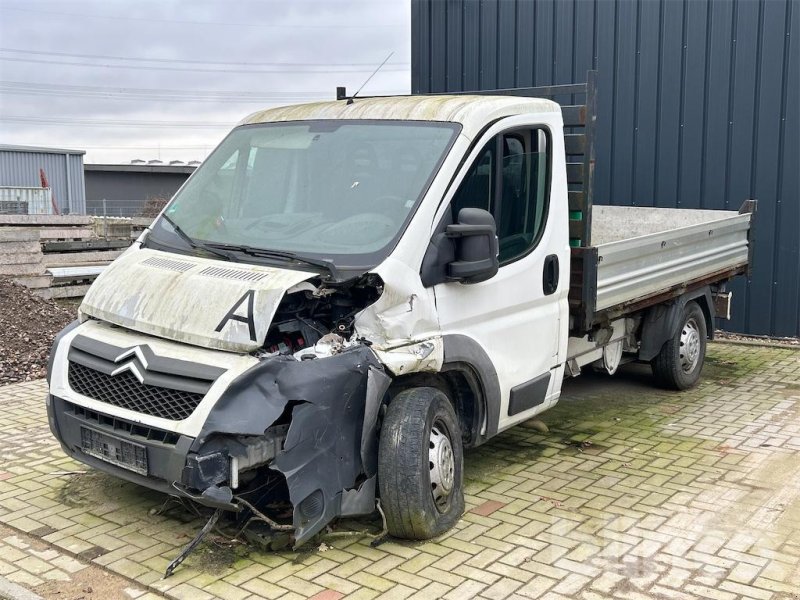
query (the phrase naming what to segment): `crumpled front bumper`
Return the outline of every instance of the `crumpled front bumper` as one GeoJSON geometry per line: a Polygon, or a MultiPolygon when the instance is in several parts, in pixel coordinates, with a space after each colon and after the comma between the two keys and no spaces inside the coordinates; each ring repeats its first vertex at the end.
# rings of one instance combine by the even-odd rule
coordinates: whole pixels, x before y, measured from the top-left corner
{"type": "Polygon", "coordinates": [[[380,404],[391,380],[370,347],[359,345],[331,357],[300,361],[292,357],[272,357],[259,362],[232,381],[212,407],[197,438],[164,431],[91,410],[57,396],[48,395],[48,415],[51,429],[68,455],[92,467],[161,492],[188,497],[210,507],[237,510],[234,469],[267,466],[285,477],[292,506],[295,547],[304,543],[337,517],[372,513],[375,508],[377,461],[377,420],[380,404]],[[91,430],[143,447],[147,457],[147,474],[136,472],[85,452],[82,430],[91,430]],[[288,424],[275,428],[274,422],[288,419],[288,424]]]}
{"type": "Polygon", "coordinates": [[[189,497],[207,506],[235,511],[239,508],[232,503],[217,502],[213,499],[193,494],[181,484],[184,471],[189,463],[190,449],[195,439],[141,426],[89,410],[52,395],[47,396],[47,410],[50,429],[61,445],[66,454],[80,462],[128,481],[168,494],[189,497]],[[84,449],[82,429],[95,431],[129,443],[144,447],[147,455],[148,473],[144,475],[86,453],[84,449]]]}

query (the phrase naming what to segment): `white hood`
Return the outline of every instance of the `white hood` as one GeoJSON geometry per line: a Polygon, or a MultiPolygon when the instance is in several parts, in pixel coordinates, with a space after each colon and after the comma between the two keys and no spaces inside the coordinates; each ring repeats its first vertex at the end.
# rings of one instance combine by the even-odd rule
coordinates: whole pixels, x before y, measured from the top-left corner
{"type": "Polygon", "coordinates": [[[97,279],[87,293],[80,307],[81,314],[143,333],[203,347],[238,352],[250,352],[262,346],[277,307],[287,290],[314,275],[309,272],[227,262],[133,247],[112,263],[97,279]]]}

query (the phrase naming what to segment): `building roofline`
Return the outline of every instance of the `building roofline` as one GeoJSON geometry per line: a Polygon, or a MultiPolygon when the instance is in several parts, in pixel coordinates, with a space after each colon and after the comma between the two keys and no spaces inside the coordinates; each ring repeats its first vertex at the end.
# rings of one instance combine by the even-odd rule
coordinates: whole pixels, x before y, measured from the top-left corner
{"type": "Polygon", "coordinates": [[[44,147],[4,144],[0,144],[0,151],[22,152],[37,153],[60,154],[85,155],[86,151],[85,150],[44,147]]]}
{"type": "Polygon", "coordinates": [[[84,164],[84,171],[105,172],[123,172],[146,173],[179,174],[192,174],[196,168],[196,165],[171,165],[165,164],[161,165],[143,164],[84,164]]]}

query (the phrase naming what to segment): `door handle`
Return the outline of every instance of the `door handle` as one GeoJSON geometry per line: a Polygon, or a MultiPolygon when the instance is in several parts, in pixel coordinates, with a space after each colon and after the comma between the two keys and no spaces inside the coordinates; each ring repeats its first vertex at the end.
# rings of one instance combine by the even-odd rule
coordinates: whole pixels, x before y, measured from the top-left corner
{"type": "Polygon", "coordinates": [[[559,275],[559,260],[556,254],[546,256],[544,263],[543,276],[543,289],[544,295],[550,295],[556,292],[558,287],[559,275]]]}

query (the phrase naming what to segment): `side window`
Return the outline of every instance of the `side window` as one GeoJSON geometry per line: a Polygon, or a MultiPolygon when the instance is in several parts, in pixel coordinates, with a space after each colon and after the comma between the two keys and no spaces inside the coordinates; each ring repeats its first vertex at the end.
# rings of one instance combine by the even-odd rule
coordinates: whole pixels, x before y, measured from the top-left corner
{"type": "Polygon", "coordinates": [[[549,150],[547,135],[544,130],[534,129],[501,134],[486,145],[454,196],[451,206],[453,222],[457,221],[458,212],[465,207],[482,208],[491,212],[496,219],[500,250],[499,257],[501,265],[511,262],[527,252],[536,244],[545,224],[548,198],[548,154],[549,150]],[[502,151],[502,157],[498,160],[495,156],[502,151]]]}
{"type": "Polygon", "coordinates": [[[496,168],[495,163],[495,156],[496,144],[494,140],[486,145],[473,165],[453,197],[451,205],[453,222],[457,221],[458,212],[463,208],[480,208],[491,212],[494,204],[496,168]]]}

